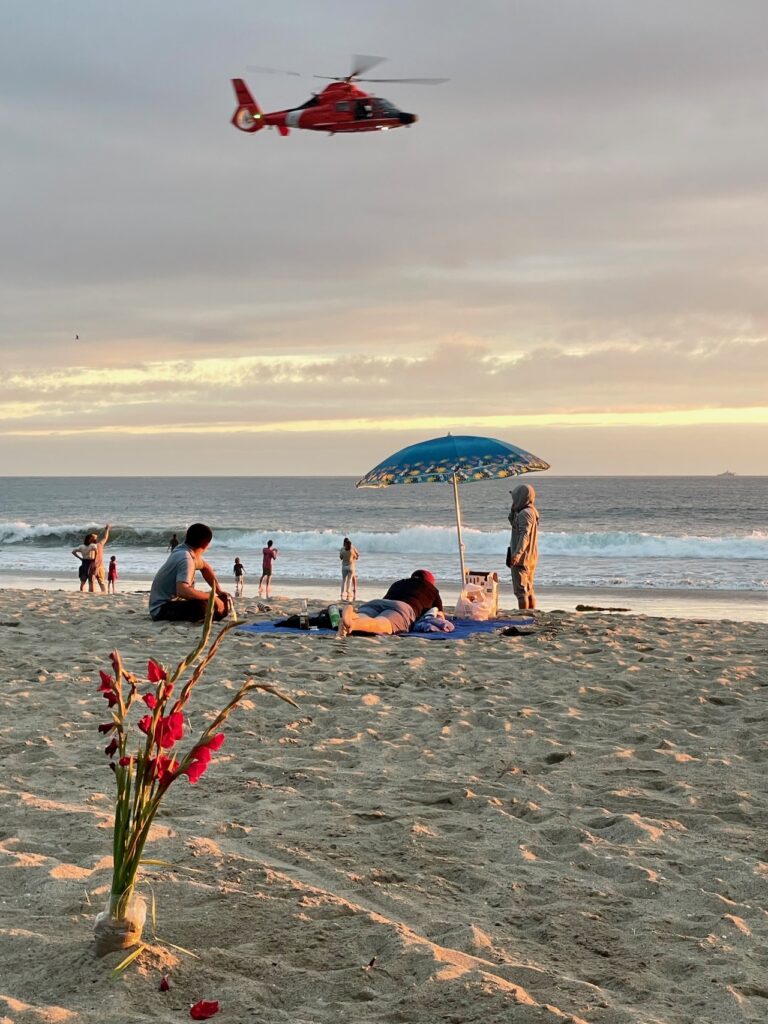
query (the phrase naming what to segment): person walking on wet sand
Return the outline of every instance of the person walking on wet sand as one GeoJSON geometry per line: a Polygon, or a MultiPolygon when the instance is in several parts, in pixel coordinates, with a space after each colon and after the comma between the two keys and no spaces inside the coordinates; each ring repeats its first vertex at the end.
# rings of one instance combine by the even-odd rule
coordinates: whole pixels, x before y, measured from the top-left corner
{"type": "Polygon", "coordinates": [[[110,559],[107,572],[107,584],[108,592],[115,594],[116,592],[116,583],[118,579],[118,570],[116,556],[112,555],[110,559]]]}
{"type": "Polygon", "coordinates": [[[258,593],[258,597],[265,596],[269,600],[270,594],[270,585],[272,574],[274,561],[278,556],[278,551],[273,545],[273,540],[269,539],[266,546],[262,551],[263,560],[262,565],[262,575],[259,582],[258,593]],[[265,584],[265,593],[263,596],[262,591],[265,584]]]}
{"type": "Polygon", "coordinates": [[[235,579],[235,597],[243,597],[246,571],[239,557],[235,557],[233,568],[233,572],[235,579]]]}
{"type": "Polygon", "coordinates": [[[177,535],[174,531],[169,541],[167,550],[170,552],[174,550],[180,543],[177,535]]]}
{"type": "Polygon", "coordinates": [[[360,554],[349,538],[345,537],[339,555],[341,562],[342,579],[340,599],[354,601],[356,597],[357,579],[356,564],[360,554]]]}
{"type": "Polygon", "coordinates": [[[513,589],[520,609],[534,609],[536,605],[534,589],[534,579],[538,558],[538,535],[539,513],[535,505],[536,493],[534,487],[528,484],[521,484],[511,491],[512,503],[508,518],[511,525],[510,556],[510,565],[513,589]]]}

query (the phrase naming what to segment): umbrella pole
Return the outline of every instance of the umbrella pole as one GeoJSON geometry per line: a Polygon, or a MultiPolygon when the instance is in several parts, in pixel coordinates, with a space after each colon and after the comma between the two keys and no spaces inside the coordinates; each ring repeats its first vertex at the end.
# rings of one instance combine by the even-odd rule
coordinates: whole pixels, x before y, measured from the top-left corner
{"type": "Polygon", "coordinates": [[[461,516],[458,489],[458,483],[456,474],[453,474],[452,480],[454,497],[456,521],[458,540],[461,575],[461,589],[463,590],[466,584],[466,575],[464,557],[464,546],[462,536],[461,516]]]}

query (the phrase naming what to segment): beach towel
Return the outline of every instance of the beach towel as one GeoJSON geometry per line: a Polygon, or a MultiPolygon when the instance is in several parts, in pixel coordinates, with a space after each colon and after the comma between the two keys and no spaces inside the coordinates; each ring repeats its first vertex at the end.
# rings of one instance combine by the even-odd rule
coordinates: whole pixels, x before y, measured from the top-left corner
{"type": "MultiPolygon", "coordinates": [[[[428,640],[442,640],[447,641],[463,639],[478,634],[498,633],[510,627],[526,628],[535,625],[534,617],[522,616],[511,619],[501,619],[481,621],[452,619],[455,628],[453,632],[430,632],[426,633],[412,632],[392,634],[398,637],[410,637],[428,640]]],[[[240,625],[235,631],[256,634],[291,634],[295,635],[333,637],[337,635],[335,630],[313,628],[309,632],[294,628],[278,626],[272,621],[240,625]]]]}
{"type": "Polygon", "coordinates": [[[432,608],[417,619],[411,627],[411,631],[418,633],[455,632],[455,626],[452,620],[439,615],[436,608],[432,608]]]}

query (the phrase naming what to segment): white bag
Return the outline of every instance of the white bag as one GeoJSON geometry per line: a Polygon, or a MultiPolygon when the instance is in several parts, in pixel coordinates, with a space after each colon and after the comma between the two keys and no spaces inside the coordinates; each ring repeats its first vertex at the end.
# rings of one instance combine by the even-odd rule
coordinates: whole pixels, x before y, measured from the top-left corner
{"type": "Polygon", "coordinates": [[[469,584],[460,594],[455,607],[455,617],[463,619],[468,619],[476,621],[485,621],[493,616],[493,600],[492,595],[479,586],[469,584]]]}

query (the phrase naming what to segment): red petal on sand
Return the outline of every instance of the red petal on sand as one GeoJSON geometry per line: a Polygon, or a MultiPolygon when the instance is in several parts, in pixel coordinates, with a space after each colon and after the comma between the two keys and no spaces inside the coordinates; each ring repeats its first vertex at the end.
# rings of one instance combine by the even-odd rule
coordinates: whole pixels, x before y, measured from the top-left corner
{"type": "Polygon", "coordinates": [[[218,1013],[220,1009],[220,1005],[218,1001],[208,1001],[202,1000],[190,1007],[190,1016],[196,1020],[206,1020],[218,1013]]]}
{"type": "Polygon", "coordinates": [[[159,985],[159,990],[164,992],[170,990],[170,981],[168,975],[162,975],[159,985]]]}

